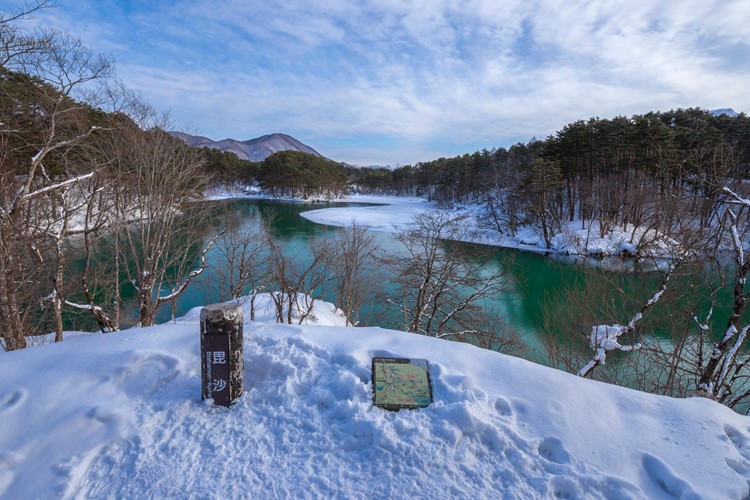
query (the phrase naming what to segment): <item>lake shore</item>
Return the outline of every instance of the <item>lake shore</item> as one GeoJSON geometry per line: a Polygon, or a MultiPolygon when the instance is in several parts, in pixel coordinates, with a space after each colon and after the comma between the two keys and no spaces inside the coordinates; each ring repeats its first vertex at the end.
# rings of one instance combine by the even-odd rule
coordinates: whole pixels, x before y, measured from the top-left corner
{"type": "Polygon", "coordinates": [[[594,264],[610,270],[630,272],[636,268],[638,260],[649,260],[657,266],[669,257],[678,243],[668,238],[656,238],[646,230],[633,227],[614,227],[602,236],[598,221],[572,221],[565,225],[560,232],[552,236],[550,248],[546,246],[538,228],[527,225],[518,227],[516,233],[512,235],[490,228],[482,219],[486,214],[483,204],[456,204],[449,207],[443,207],[423,197],[412,196],[374,195],[353,194],[330,200],[305,200],[298,198],[275,198],[258,190],[251,191],[216,189],[207,194],[208,200],[237,199],[262,199],[304,203],[326,206],[302,212],[301,216],[312,222],[335,227],[345,227],[354,221],[374,231],[392,233],[407,229],[413,225],[413,217],[418,214],[438,210],[450,210],[458,216],[465,216],[466,232],[462,241],[478,244],[551,256],[568,262],[594,264]],[[638,244],[643,237],[655,240],[648,248],[640,249],[638,244]],[[359,203],[363,206],[337,207],[342,203],[359,203]]]}

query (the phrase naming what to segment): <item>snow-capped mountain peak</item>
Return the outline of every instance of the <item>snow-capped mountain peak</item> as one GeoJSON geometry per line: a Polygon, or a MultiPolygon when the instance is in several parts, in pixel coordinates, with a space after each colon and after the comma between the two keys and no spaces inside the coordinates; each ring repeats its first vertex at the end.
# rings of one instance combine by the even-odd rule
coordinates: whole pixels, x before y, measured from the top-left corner
{"type": "Polygon", "coordinates": [[[304,152],[321,156],[315,149],[286,134],[278,133],[267,134],[257,138],[241,141],[230,138],[218,141],[201,136],[196,136],[180,132],[172,131],[172,135],[179,138],[192,147],[206,147],[235,153],[239,158],[255,162],[259,162],[277,151],[291,150],[304,152]]]}
{"type": "Polygon", "coordinates": [[[721,109],[716,109],[708,111],[714,116],[717,117],[723,115],[725,115],[731,118],[737,117],[739,114],[731,108],[719,108],[721,109]]]}

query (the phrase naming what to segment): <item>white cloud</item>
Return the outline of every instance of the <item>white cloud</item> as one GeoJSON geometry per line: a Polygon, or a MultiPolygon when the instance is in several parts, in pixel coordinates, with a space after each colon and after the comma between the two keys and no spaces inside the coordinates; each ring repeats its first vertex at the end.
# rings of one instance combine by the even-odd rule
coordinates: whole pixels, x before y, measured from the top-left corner
{"type": "Polygon", "coordinates": [[[120,76],[159,107],[171,108],[175,118],[214,138],[244,138],[278,130],[331,143],[338,138],[391,136],[389,147],[354,150],[344,145],[334,150],[343,162],[368,157],[367,163],[404,163],[430,159],[415,154],[441,154],[433,145],[445,143],[445,152],[463,144],[501,145],[534,135],[542,138],[571,121],[596,116],[603,117],[690,106],[750,108],[750,99],[744,87],[750,73],[745,61],[750,60],[750,4],[744,0],[660,2],[557,0],[469,0],[391,0],[331,1],[324,4],[290,0],[270,2],[236,0],[144,3],[140,10],[128,13],[114,4],[64,1],[47,19],[116,55],[120,76]]]}

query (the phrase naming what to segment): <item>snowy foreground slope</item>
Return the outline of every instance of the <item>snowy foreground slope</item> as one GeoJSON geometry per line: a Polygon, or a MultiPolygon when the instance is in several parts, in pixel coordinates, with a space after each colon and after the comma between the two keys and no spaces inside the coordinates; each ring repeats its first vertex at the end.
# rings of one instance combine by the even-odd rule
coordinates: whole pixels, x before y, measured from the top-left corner
{"type": "Polygon", "coordinates": [[[195,309],[178,323],[103,335],[70,335],[64,342],[0,355],[0,498],[82,497],[87,498],[333,498],[405,497],[442,498],[741,498],[747,496],[750,477],[750,420],[706,399],[674,400],[589,381],[518,359],[466,345],[375,328],[345,329],[327,304],[319,304],[320,324],[307,327],[248,322],[245,327],[245,395],[229,410],[200,401],[199,328],[195,309]],[[373,356],[428,358],[431,364],[435,402],[427,409],[392,413],[371,406],[370,362],[373,356]]]}

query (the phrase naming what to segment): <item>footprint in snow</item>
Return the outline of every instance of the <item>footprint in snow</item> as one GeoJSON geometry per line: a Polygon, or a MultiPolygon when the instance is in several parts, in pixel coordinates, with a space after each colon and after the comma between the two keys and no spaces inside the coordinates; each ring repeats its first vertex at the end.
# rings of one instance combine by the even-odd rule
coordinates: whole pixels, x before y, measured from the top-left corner
{"type": "Polygon", "coordinates": [[[27,398],[27,392],[21,389],[19,390],[15,390],[0,396],[0,414],[10,411],[21,406],[27,398]]]}
{"type": "Polygon", "coordinates": [[[742,456],[746,458],[750,458],[750,450],[748,446],[748,439],[746,435],[741,431],[730,425],[725,425],[724,430],[726,435],[737,450],[742,456]]]}
{"type": "Polygon", "coordinates": [[[502,417],[507,418],[511,418],[513,415],[513,409],[510,403],[504,398],[500,397],[495,400],[494,407],[498,414],[502,417]]]}
{"type": "Polygon", "coordinates": [[[126,394],[133,396],[145,396],[153,394],[166,384],[173,380],[179,373],[178,365],[179,359],[170,355],[157,352],[149,352],[147,353],[137,353],[137,357],[127,365],[120,368],[118,375],[122,377],[121,386],[126,394]]]}
{"type": "Polygon", "coordinates": [[[734,471],[748,480],[750,486],[750,447],[748,447],[748,439],[744,433],[730,425],[725,425],[724,430],[727,437],[741,456],[740,460],[728,457],[725,460],[726,464],[734,471]]]}
{"type": "Polygon", "coordinates": [[[86,414],[88,418],[92,419],[104,424],[108,424],[114,422],[116,422],[122,419],[121,410],[114,408],[109,408],[101,406],[95,406],[90,409],[86,414]]]}
{"type": "Polygon", "coordinates": [[[23,457],[17,454],[8,452],[0,452],[0,497],[2,497],[5,492],[15,479],[15,474],[13,469],[23,461],[23,457]]]}
{"type": "Polygon", "coordinates": [[[695,499],[700,498],[688,482],[676,475],[667,464],[657,457],[644,452],[642,456],[642,463],[647,474],[659,487],[664,492],[676,498],[685,499],[695,499]]]}
{"type": "Polygon", "coordinates": [[[570,455],[559,439],[552,437],[544,438],[539,445],[538,450],[539,454],[546,459],[552,462],[563,465],[571,463],[571,459],[570,455]]]}

